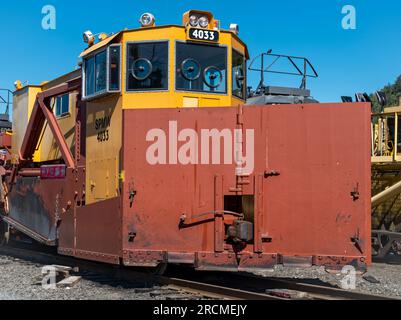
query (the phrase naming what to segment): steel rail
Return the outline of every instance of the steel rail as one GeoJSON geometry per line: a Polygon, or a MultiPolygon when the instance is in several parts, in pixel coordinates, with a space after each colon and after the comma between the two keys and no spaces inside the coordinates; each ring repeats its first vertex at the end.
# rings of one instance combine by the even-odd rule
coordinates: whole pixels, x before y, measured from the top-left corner
{"type": "Polygon", "coordinates": [[[55,253],[51,253],[11,246],[4,246],[0,248],[0,255],[7,255],[30,261],[31,260],[37,261],[43,264],[59,264],[77,267],[81,270],[96,272],[114,278],[126,281],[142,280],[148,282],[164,285],[176,290],[199,295],[214,299],[255,300],[297,300],[297,298],[285,298],[278,296],[273,296],[265,293],[266,288],[271,288],[279,290],[286,289],[301,293],[307,293],[307,297],[301,299],[325,300],[400,300],[399,298],[393,297],[381,296],[353,291],[349,291],[333,287],[304,283],[298,281],[276,278],[266,278],[250,274],[224,273],[224,276],[220,273],[206,272],[175,272],[174,274],[180,273],[180,277],[155,275],[119,266],[79,259],[67,256],[62,256],[55,253]],[[225,282],[230,282],[229,287],[225,282]],[[242,289],[245,284],[246,290],[242,289]]]}
{"type": "Polygon", "coordinates": [[[290,280],[275,278],[262,278],[255,276],[247,276],[243,276],[248,282],[251,277],[256,283],[256,280],[259,284],[265,282],[266,284],[275,285],[281,288],[303,292],[307,293],[312,297],[316,297],[317,299],[328,300],[335,300],[339,299],[344,300],[401,300],[401,298],[373,295],[374,294],[365,293],[354,291],[346,290],[338,288],[299,282],[299,280],[290,280]]]}
{"type": "Polygon", "coordinates": [[[140,280],[148,282],[155,283],[167,286],[178,291],[204,296],[208,298],[217,299],[242,300],[288,300],[281,298],[259,293],[221,286],[185,279],[155,275],[140,272],[126,268],[119,268],[112,265],[73,258],[68,256],[63,256],[53,253],[48,253],[22,248],[11,246],[0,247],[0,255],[6,255],[30,261],[35,261],[44,264],[52,264],[65,265],[73,267],[77,267],[82,270],[97,272],[117,279],[129,281],[140,280]]]}
{"type": "MultiPolygon", "coordinates": [[[[185,278],[189,278],[197,281],[201,281],[205,283],[224,286],[229,278],[230,287],[235,288],[240,288],[246,285],[247,291],[251,290],[254,292],[264,293],[271,288],[271,291],[277,290],[277,294],[281,294],[279,290],[285,289],[293,291],[295,293],[304,293],[307,295],[302,299],[325,300],[401,300],[401,298],[377,295],[350,290],[346,290],[335,287],[306,283],[300,279],[298,280],[286,279],[270,277],[263,277],[247,273],[204,273],[192,272],[185,276],[185,278]]],[[[294,300],[299,298],[289,298],[285,300],[294,300]]]]}

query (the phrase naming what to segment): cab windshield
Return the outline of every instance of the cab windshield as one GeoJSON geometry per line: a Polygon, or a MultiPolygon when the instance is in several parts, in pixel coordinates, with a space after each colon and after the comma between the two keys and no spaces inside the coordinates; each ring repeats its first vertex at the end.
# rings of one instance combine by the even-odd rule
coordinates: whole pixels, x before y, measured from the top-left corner
{"type": "Polygon", "coordinates": [[[203,44],[197,44],[177,42],[176,45],[176,90],[218,93],[227,93],[227,48],[223,47],[203,44]]]}

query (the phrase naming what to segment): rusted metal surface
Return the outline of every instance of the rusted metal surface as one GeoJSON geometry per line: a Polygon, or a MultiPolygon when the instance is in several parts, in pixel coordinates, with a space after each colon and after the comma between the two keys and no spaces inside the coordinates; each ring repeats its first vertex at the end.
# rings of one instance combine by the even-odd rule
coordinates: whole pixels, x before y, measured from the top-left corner
{"type": "Polygon", "coordinates": [[[65,249],[75,250],[76,242],[76,230],[77,212],[85,203],[85,188],[84,184],[85,180],[85,168],[79,166],[74,169],[69,168],[67,171],[66,179],[62,180],[49,180],[52,181],[58,181],[58,183],[63,185],[65,189],[63,191],[64,198],[60,201],[58,201],[57,210],[55,214],[58,225],[58,246],[65,249]]]}
{"type": "Polygon", "coordinates": [[[40,168],[26,168],[19,170],[18,174],[22,177],[40,177],[41,173],[41,172],[40,168]]]}
{"type": "MultiPolygon", "coordinates": [[[[195,265],[200,268],[238,269],[237,257],[242,260],[240,268],[256,267],[269,268],[275,263],[283,263],[309,265],[315,264],[330,267],[351,263],[362,270],[370,261],[370,109],[368,104],[315,104],[311,105],[254,106],[244,108],[240,111],[235,108],[191,109],[123,110],[123,167],[125,178],[122,191],[123,211],[123,250],[145,250],[159,249],[169,251],[196,252],[195,265]],[[201,129],[237,130],[239,121],[244,130],[253,129],[255,138],[255,168],[251,175],[242,176],[239,184],[235,164],[178,164],[150,165],[146,159],[147,148],[154,142],[146,141],[146,134],[154,127],[165,131],[169,142],[169,121],[176,121],[178,133],[183,129],[194,129],[200,137],[201,129]],[[252,244],[233,245],[225,242],[225,228],[230,222],[223,216],[207,219],[188,228],[179,228],[182,215],[190,221],[203,213],[224,210],[224,197],[229,195],[254,195],[254,208],[255,238],[252,244]],[[251,263],[249,257],[255,254],[265,254],[264,263],[251,263]],[[129,185],[135,185],[136,192],[135,199],[130,206],[129,185]],[[129,239],[129,234],[135,234],[134,239],[129,239]]],[[[178,150],[185,142],[178,142],[178,150]]]]}
{"type": "Polygon", "coordinates": [[[1,132],[0,135],[0,146],[1,148],[5,148],[7,149],[11,148],[11,141],[12,137],[11,134],[9,134],[5,132],[1,132]]]}
{"type": "Polygon", "coordinates": [[[262,254],[250,253],[246,253],[241,255],[240,260],[238,267],[239,271],[249,272],[256,271],[259,269],[265,270],[268,269],[273,269],[275,265],[279,264],[281,262],[279,258],[281,258],[276,254],[262,254]]]}
{"type": "Polygon", "coordinates": [[[37,177],[22,177],[17,180],[15,187],[8,196],[10,208],[9,219],[17,224],[21,225],[32,233],[36,233],[43,241],[56,242],[56,223],[54,214],[57,199],[60,198],[62,191],[62,185],[58,184],[53,181],[46,181],[46,184],[37,177]]]}
{"type": "Polygon", "coordinates": [[[238,264],[235,252],[212,253],[214,252],[197,252],[195,262],[195,268],[199,270],[203,270],[205,271],[209,270],[220,271],[229,271],[234,272],[238,270],[238,264]]]}
{"type": "Polygon", "coordinates": [[[123,250],[123,264],[127,266],[136,266],[157,267],[161,263],[167,262],[167,252],[159,250],[145,250],[147,251],[139,250],[123,250]]]}
{"type": "MultiPolygon", "coordinates": [[[[75,245],[75,214],[76,208],[85,205],[85,167],[76,165],[82,163],[75,160],[68,148],[67,144],[49,104],[52,97],[79,89],[80,85],[80,79],[75,79],[64,84],[38,94],[28,125],[21,148],[19,164],[14,167],[8,181],[10,191],[8,198],[10,205],[10,211],[7,217],[11,225],[35,239],[48,244],[59,244],[66,252],[73,249],[75,245]],[[49,124],[67,167],[63,169],[63,177],[56,178],[49,176],[41,180],[41,168],[32,168],[32,157],[38,142],[45,120],[49,124]]],[[[75,145],[85,145],[79,139],[83,136],[77,135],[75,145]]],[[[81,121],[84,113],[80,113],[77,122],[81,121]]]]}
{"type": "Polygon", "coordinates": [[[121,256],[121,217],[120,198],[115,198],[92,204],[79,207],[76,208],[75,244],[76,256],[88,259],[118,264],[121,256]]]}
{"type": "Polygon", "coordinates": [[[86,105],[84,101],[80,100],[80,95],[77,98],[77,104],[76,106],[77,110],[77,114],[75,130],[75,137],[76,141],[75,148],[75,153],[74,157],[77,164],[83,166],[87,163],[85,162],[86,156],[86,124],[85,126],[86,120],[86,105]]]}
{"type": "MultiPolygon", "coordinates": [[[[81,147],[76,149],[74,154],[63,154],[67,166],[65,179],[40,179],[40,169],[24,168],[25,160],[14,173],[17,183],[10,194],[11,208],[10,218],[32,231],[35,235],[51,241],[58,241],[60,253],[86,259],[130,266],[155,266],[168,262],[191,264],[201,270],[247,271],[257,269],[270,269],[276,264],[299,266],[322,265],[335,270],[348,263],[363,271],[370,262],[370,104],[315,104],[311,105],[258,106],[235,108],[163,109],[137,109],[123,110],[122,181],[121,196],[87,205],[85,201],[85,161],[84,142],[76,141],[81,147]],[[246,129],[254,133],[254,153],[253,170],[245,172],[234,162],[226,161],[222,147],[226,140],[221,138],[220,161],[207,164],[180,164],[176,152],[188,141],[177,136],[184,129],[191,129],[200,137],[203,129],[229,130],[232,146],[241,145],[244,153],[249,152],[246,129]],[[151,164],[146,156],[149,148],[154,142],[146,138],[151,129],[165,130],[167,143],[166,164],[151,164]],[[229,236],[235,234],[238,220],[245,220],[247,231],[253,223],[253,233],[246,232],[247,242],[233,241],[229,236]],[[226,200],[233,196],[243,202],[246,197],[248,209],[231,207],[232,202],[226,200]],[[171,121],[176,125],[171,133],[171,121]]],[[[21,155],[29,159],[31,138],[26,137],[27,142],[21,155]]],[[[31,129],[37,121],[45,121],[46,109],[30,123],[31,129]]],[[[82,126],[76,126],[76,139],[83,140],[82,126]]],[[[77,115],[77,124],[84,119],[84,112],[77,115]]],[[[61,148],[65,139],[61,136],[57,142],[61,148]]]]}

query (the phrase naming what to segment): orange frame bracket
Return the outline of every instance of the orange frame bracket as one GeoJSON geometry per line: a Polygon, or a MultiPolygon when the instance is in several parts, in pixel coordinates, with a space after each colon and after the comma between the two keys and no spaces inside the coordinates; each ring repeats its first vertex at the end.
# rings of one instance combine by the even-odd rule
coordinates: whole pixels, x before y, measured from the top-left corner
{"type": "Polygon", "coordinates": [[[21,162],[31,161],[46,120],[47,121],[62,155],[62,157],[68,168],[76,168],[76,162],[69,148],[55,116],[50,107],[50,99],[59,95],[73,91],[79,88],[80,84],[79,80],[74,80],[55,88],[38,94],[32,111],[21,147],[19,156],[21,162]]]}

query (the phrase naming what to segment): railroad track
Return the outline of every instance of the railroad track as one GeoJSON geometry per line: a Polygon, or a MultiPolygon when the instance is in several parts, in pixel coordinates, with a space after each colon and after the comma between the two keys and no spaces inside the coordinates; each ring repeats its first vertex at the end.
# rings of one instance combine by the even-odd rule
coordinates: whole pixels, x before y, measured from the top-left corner
{"type": "Polygon", "coordinates": [[[245,274],[233,274],[231,279],[235,279],[235,281],[231,280],[231,286],[241,285],[246,282],[248,290],[263,290],[264,292],[268,291],[272,294],[276,294],[287,299],[320,300],[397,300],[397,298],[384,296],[380,296],[354,291],[345,290],[335,287],[306,283],[299,280],[292,280],[277,278],[263,278],[255,275],[245,274]],[[284,290],[282,294],[280,290],[284,290]],[[287,294],[286,290],[290,291],[287,294]]]}
{"type": "Polygon", "coordinates": [[[65,256],[61,256],[49,251],[45,252],[13,246],[0,247],[0,255],[5,255],[28,261],[49,265],[55,264],[76,267],[81,271],[88,271],[100,275],[102,280],[109,282],[116,279],[131,283],[137,282],[139,278],[142,283],[161,285],[178,292],[191,294],[197,296],[211,299],[244,300],[343,300],[397,300],[393,298],[343,290],[342,289],[277,278],[262,278],[257,276],[245,274],[210,272],[198,272],[186,269],[178,268],[164,276],[160,276],[142,272],[123,267],[88,261],[65,256]],[[289,290],[291,294],[287,294],[285,290],[289,290]],[[272,294],[276,289],[276,294],[272,294]]]}
{"type": "Polygon", "coordinates": [[[162,285],[177,291],[211,299],[262,300],[286,300],[279,297],[274,297],[255,292],[201,282],[188,279],[169,276],[161,276],[137,271],[132,269],[95,262],[78,259],[66,256],[62,256],[49,251],[45,252],[8,245],[0,248],[0,255],[5,255],[31,262],[34,262],[46,265],[62,265],[77,268],[81,271],[90,271],[89,280],[94,280],[93,274],[102,275],[98,279],[103,282],[111,282],[113,279],[126,281],[132,283],[139,282],[148,286],[157,285],[162,285]]]}

